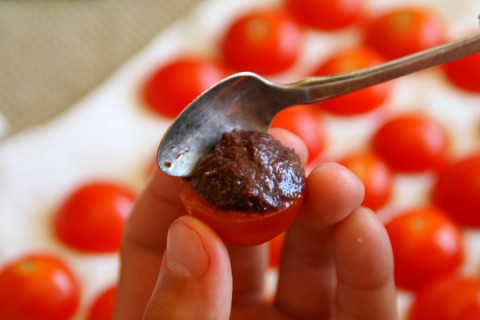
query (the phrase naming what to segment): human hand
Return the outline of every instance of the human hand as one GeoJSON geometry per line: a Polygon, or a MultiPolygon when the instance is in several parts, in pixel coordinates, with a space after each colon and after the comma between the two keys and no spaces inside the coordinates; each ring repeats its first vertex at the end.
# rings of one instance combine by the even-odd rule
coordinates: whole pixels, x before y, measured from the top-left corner
{"type": "MultiPolygon", "coordinates": [[[[389,239],[382,224],[371,210],[360,207],[364,192],[362,184],[350,171],[336,164],[324,164],[312,171],[308,177],[304,208],[287,232],[279,273],[278,284],[273,302],[267,302],[265,296],[265,277],[267,270],[267,246],[239,247],[227,247],[210,227],[186,214],[178,197],[181,181],[157,171],[137,202],[127,225],[121,253],[121,268],[115,319],[241,319],[396,319],[396,291],[393,278],[393,259],[389,239]]],[[[295,149],[302,159],[306,159],[305,147],[297,138],[278,130],[274,135],[285,144],[295,149]]]]}

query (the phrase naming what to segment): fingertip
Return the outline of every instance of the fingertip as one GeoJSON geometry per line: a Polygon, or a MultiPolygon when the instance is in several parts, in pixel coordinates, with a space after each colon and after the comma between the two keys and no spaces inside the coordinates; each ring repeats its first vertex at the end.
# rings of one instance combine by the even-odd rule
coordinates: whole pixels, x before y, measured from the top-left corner
{"type": "Polygon", "coordinates": [[[337,292],[337,317],[348,317],[354,314],[363,319],[395,319],[397,315],[396,294],[393,265],[393,256],[388,235],[382,223],[370,209],[360,207],[334,227],[333,244],[334,262],[335,260],[338,287],[337,292]]]}
{"type": "Polygon", "coordinates": [[[270,128],[269,132],[272,136],[286,146],[293,149],[299,157],[302,164],[306,164],[308,159],[308,150],[305,144],[301,138],[296,135],[285,129],[279,128],[270,128]]]}
{"type": "Polygon", "coordinates": [[[365,191],[363,184],[354,173],[343,166],[336,163],[325,163],[315,168],[310,174],[307,179],[304,216],[315,224],[321,227],[328,227],[344,219],[354,210],[359,207],[363,200],[365,191]]]}
{"type": "Polygon", "coordinates": [[[216,233],[201,221],[191,216],[181,216],[172,223],[168,231],[166,250],[155,289],[147,306],[145,318],[150,319],[166,318],[181,319],[199,318],[204,319],[217,319],[229,317],[232,294],[232,280],[229,256],[226,247],[216,233]]]}

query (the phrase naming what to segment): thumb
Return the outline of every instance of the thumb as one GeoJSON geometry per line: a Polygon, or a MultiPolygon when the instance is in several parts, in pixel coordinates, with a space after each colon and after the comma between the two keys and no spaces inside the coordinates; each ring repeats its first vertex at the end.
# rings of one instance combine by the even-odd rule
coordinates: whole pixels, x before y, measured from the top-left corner
{"type": "Polygon", "coordinates": [[[145,319],[228,319],[230,315],[232,294],[232,277],[229,256],[224,244],[214,231],[197,219],[190,216],[182,216],[172,223],[168,232],[166,249],[155,288],[146,309],[145,319]]]}

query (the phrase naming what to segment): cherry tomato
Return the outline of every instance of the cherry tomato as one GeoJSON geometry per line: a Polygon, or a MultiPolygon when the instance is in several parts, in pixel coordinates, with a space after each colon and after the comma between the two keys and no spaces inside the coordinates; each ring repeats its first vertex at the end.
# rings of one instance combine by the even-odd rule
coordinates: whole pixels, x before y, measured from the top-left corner
{"type": "Polygon", "coordinates": [[[277,268],[279,265],[283,249],[285,238],[285,232],[282,232],[268,242],[269,250],[269,267],[272,268],[277,268]]]}
{"type": "MultiPolygon", "coordinates": [[[[319,106],[331,113],[345,116],[362,114],[377,108],[385,102],[391,93],[393,86],[393,82],[387,82],[376,85],[319,103],[319,106]]],[[[384,62],[383,58],[375,51],[366,47],[356,47],[342,50],[334,54],[319,65],[313,74],[317,76],[338,74],[373,66],[384,62]]]]}
{"type": "Polygon", "coordinates": [[[451,83],[457,87],[470,92],[476,93],[480,93],[480,83],[476,75],[480,74],[480,53],[477,53],[463,58],[443,65],[443,69],[445,74],[447,78],[451,83]]]}
{"type": "Polygon", "coordinates": [[[409,320],[469,320],[480,319],[480,279],[476,278],[456,275],[445,277],[433,282],[418,293],[415,297],[409,313],[409,320]]]}
{"type": "Polygon", "coordinates": [[[386,223],[386,229],[390,238],[393,251],[395,267],[395,279],[398,287],[409,290],[418,290],[435,279],[455,271],[462,265],[464,257],[463,238],[460,228],[445,215],[444,211],[431,207],[424,207],[407,210],[400,213],[390,221],[386,223]]]}
{"type": "Polygon", "coordinates": [[[377,129],[372,138],[372,146],[374,151],[379,155],[395,170],[407,173],[417,173],[432,169],[437,169],[444,165],[447,159],[449,153],[448,140],[447,134],[443,127],[431,119],[425,116],[412,114],[403,114],[395,117],[387,121],[377,129]]]}
{"type": "Polygon", "coordinates": [[[63,202],[54,216],[53,225],[54,231],[58,238],[66,244],[78,250],[101,253],[106,252],[114,252],[119,249],[124,225],[135,200],[135,193],[129,188],[114,182],[100,181],[93,181],[84,184],[73,190],[63,202]]]}
{"type": "Polygon", "coordinates": [[[464,225],[479,228],[480,224],[480,152],[476,152],[455,161],[439,173],[433,187],[432,196],[433,202],[444,210],[455,220],[459,223],[464,225]]]}
{"type": "Polygon", "coordinates": [[[446,40],[446,26],[440,17],[431,9],[416,7],[404,7],[393,9],[375,18],[367,28],[365,39],[366,44],[377,50],[388,59],[396,58],[410,54],[438,45],[446,40]]]}
{"type": "Polygon", "coordinates": [[[330,0],[326,1],[316,0],[285,0],[285,5],[288,11],[292,13],[297,19],[306,25],[321,30],[337,30],[354,24],[362,16],[366,2],[365,0],[330,0]]]}
{"type": "Polygon", "coordinates": [[[142,85],[140,94],[147,106],[159,114],[169,118],[174,118],[191,102],[208,88],[228,75],[227,69],[219,62],[207,58],[190,56],[192,57],[180,57],[169,62],[154,69],[142,85]]]}
{"type": "Polygon", "coordinates": [[[78,307],[80,299],[80,289],[78,281],[68,266],[57,257],[43,254],[29,254],[18,258],[4,266],[0,273],[0,320],[66,320],[71,319],[78,307]]]}
{"type": "Polygon", "coordinates": [[[386,163],[379,157],[372,153],[365,152],[348,155],[338,162],[351,170],[363,182],[365,189],[365,196],[362,205],[371,208],[372,210],[376,210],[385,205],[390,198],[392,192],[393,182],[392,174],[386,163]]]}
{"type": "Polygon", "coordinates": [[[113,319],[115,299],[117,289],[116,285],[114,285],[109,287],[100,293],[96,298],[89,310],[88,316],[88,320],[107,320],[113,319]]]}
{"type": "Polygon", "coordinates": [[[180,197],[186,209],[189,214],[198,218],[208,225],[222,238],[225,243],[238,246],[248,246],[260,244],[269,241],[287,229],[297,215],[303,203],[303,195],[286,207],[272,212],[261,213],[255,212],[229,211],[224,211],[217,208],[212,205],[196,192],[190,182],[184,182],[180,195],[180,197]]]}
{"type": "Polygon", "coordinates": [[[322,113],[314,107],[306,105],[299,105],[285,109],[276,114],[271,124],[271,128],[283,128],[293,133],[302,139],[306,145],[308,150],[308,164],[312,161],[324,150],[326,142],[326,134],[324,126],[322,113]]]}
{"type": "Polygon", "coordinates": [[[294,19],[290,15],[283,11],[275,9],[264,9],[249,12],[241,16],[234,20],[225,33],[221,42],[220,49],[226,63],[234,69],[242,71],[250,71],[265,75],[270,75],[279,73],[285,71],[294,65],[298,59],[300,54],[303,37],[302,29],[294,19]]]}

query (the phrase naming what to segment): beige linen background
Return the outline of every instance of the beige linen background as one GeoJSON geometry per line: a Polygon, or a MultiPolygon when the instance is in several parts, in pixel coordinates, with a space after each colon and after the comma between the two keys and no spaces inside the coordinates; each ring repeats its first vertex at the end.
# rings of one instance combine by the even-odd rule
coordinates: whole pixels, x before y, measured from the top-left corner
{"type": "Polygon", "coordinates": [[[12,135],[31,126],[43,123],[70,107],[145,45],[159,32],[192,7],[198,0],[0,0],[0,112],[8,123],[6,136],[12,135]]]}

